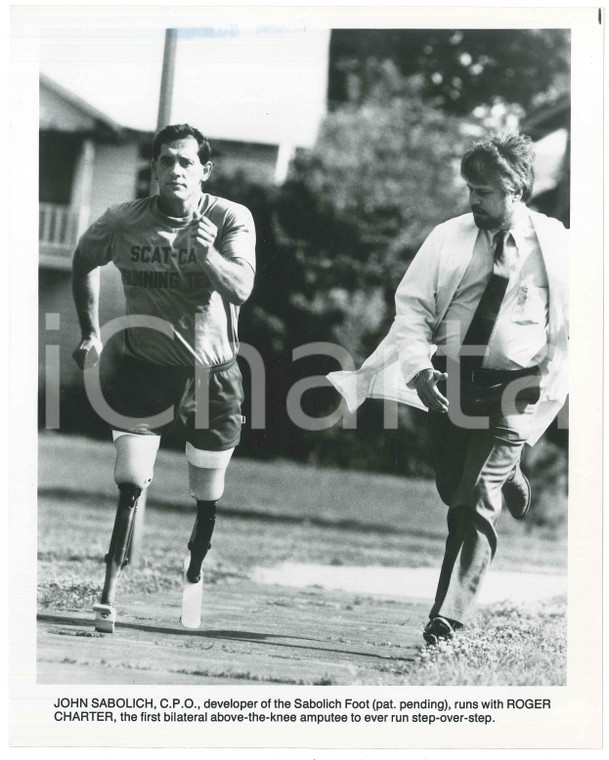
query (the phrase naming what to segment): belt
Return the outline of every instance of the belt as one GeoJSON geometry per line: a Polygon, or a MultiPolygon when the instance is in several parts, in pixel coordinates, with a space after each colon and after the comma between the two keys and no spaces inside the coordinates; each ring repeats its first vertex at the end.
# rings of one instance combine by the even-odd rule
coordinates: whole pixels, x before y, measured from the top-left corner
{"type": "Polygon", "coordinates": [[[223,362],[213,365],[206,366],[202,365],[168,365],[156,364],[156,363],[127,354],[123,354],[122,360],[133,365],[141,365],[143,369],[154,368],[155,371],[169,373],[174,372],[192,375],[195,371],[195,367],[201,373],[206,372],[213,374],[218,373],[230,368],[237,363],[237,355],[223,362]]]}
{"type": "Polygon", "coordinates": [[[485,386],[490,386],[508,383],[519,378],[527,377],[540,376],[541,371],[539,366],[518,370],[506,370],[479,368],[471,371],[471,383],[476,385],[485,386]]]}
{"type": "Polygon", "coordinates": [[[209,366],[199,366],[199,371],[208,372],[211,374],[214,374],[228,369],[237,363],[237,358],[236,356],[224,362],[215,365],[209,366]]]}

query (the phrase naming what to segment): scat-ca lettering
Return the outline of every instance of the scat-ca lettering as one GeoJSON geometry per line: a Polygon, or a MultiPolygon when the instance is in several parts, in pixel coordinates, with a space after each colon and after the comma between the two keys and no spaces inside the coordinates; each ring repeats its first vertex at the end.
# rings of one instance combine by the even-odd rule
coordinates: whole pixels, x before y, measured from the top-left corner
{"type": "Polygon", "coordinates": [[[171,260],[175,260],[180,267],[194,263],[198,263],[194,248],[190,248],[190,252],[187,248],[182,248],[175,250],[168,246],[132,246],[130,253],[131,262],[152,263],[157,263],[168,264],[171,260]]]}

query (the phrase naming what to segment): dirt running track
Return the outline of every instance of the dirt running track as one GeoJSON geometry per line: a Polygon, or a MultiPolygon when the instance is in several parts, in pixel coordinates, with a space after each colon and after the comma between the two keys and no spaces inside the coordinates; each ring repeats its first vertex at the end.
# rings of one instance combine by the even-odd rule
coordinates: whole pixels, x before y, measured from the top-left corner
{"type": "Polygon", "coordinates": [[[421,630],[428,606],[382,597],[373,597],[316,589],[297,589],[260,585],[244,580],[211,585],[205,589],[204,617],[199,631],[186,630],[179,624],[181,593],[175,592],[120,598],[115,634],[96,633],[91,612],[46,609],[38,614],[38,683],[69,684],[258,684],[368,685],[404,683],[404,674],[422,642],[421,630]]]}

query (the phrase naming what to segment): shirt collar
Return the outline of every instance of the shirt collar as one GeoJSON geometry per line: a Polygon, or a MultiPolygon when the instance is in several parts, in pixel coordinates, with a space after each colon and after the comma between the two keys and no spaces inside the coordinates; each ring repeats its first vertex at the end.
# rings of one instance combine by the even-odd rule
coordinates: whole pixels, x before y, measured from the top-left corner
{"type": "MultiPolygon", "coordinates": [[[[532,223],[528,209],[525,205],[522,212],[515,223],[507,230],[512,236],[517,248],[522,249],[526,238],[530,235],[533,230],[532,223]]],[[[500,230],[496,229],[484,230],[487,237],[488,244],[491,249],[494,245],[494,236],[500,230]]]]}
{"type": "MultiPolygon", "coordinates": [[[[174,229],[187,228],[193,221],[193,216],[185,217],[172,217],[165,214],[158,206],[159,197],[158,195],[154,197],[154,202],[152,207],[154,216],[165,225],[174,229]]],[[[205,195],[202,194],[198,204],[198,212],[201,213],[205,200],[205,195]]]]}

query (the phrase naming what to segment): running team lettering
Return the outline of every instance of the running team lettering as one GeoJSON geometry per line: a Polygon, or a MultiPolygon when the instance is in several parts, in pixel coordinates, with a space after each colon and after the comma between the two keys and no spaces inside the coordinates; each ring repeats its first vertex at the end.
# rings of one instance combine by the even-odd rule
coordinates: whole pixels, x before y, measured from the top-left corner
{"type": "Polygon", "coordinates": [[[209,281],[206,275],[202,272],[190,273],[182,273],[182,276],[176,272],[142,271],[129,269],[127,270],[122,270],[122,277],[125,285],[135,287],[165,289],[195,289],[209,287],[209,281]]]}

